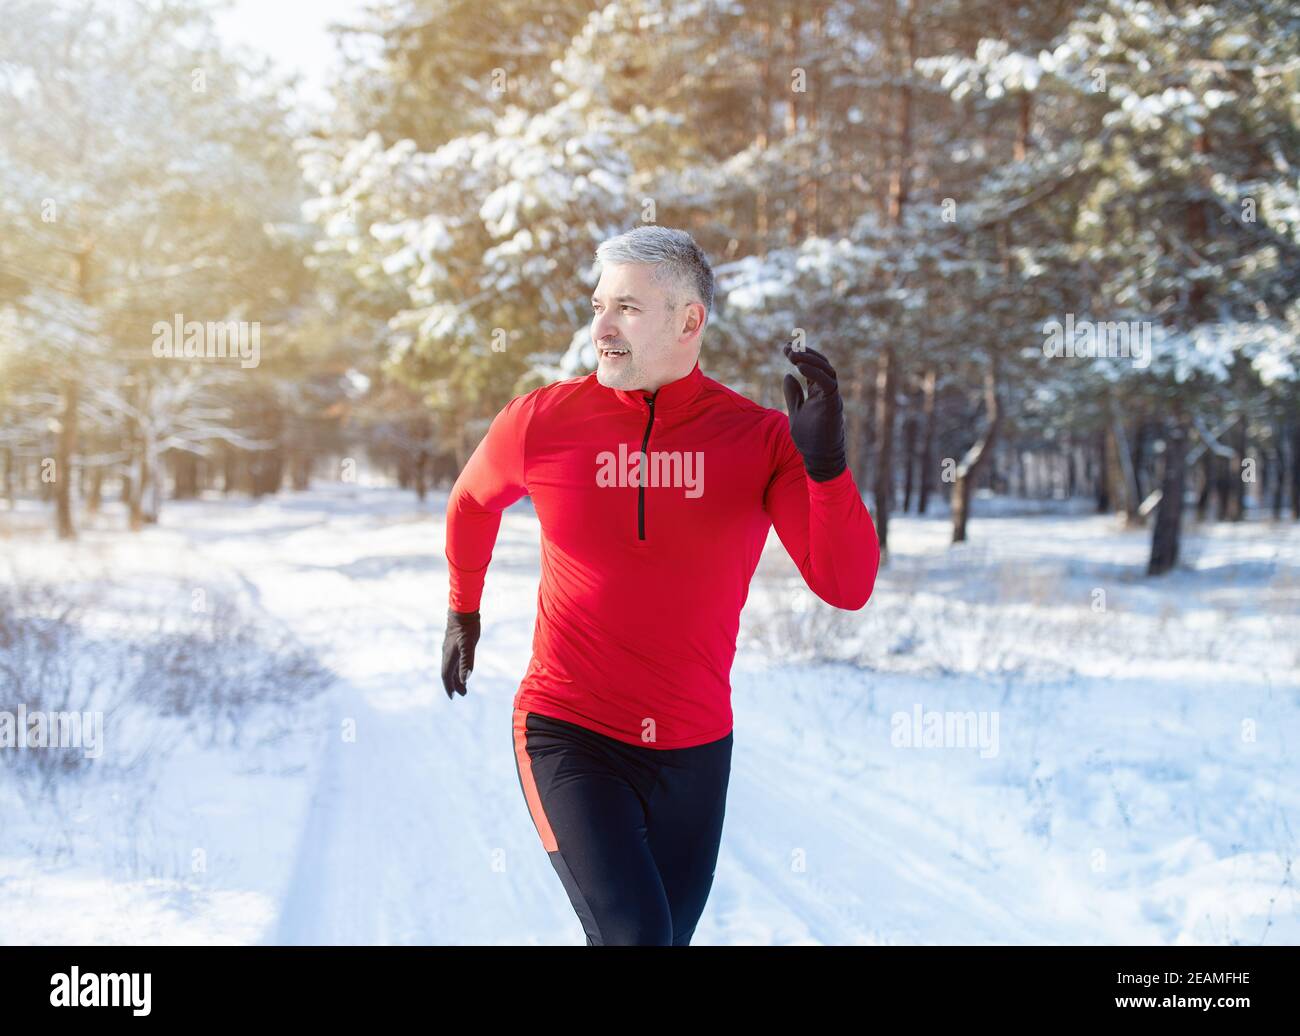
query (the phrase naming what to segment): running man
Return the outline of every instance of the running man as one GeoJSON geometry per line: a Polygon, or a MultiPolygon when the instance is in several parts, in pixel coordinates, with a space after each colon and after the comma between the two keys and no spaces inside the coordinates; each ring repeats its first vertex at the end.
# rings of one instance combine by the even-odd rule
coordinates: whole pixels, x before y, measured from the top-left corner
{"type": "Polygon", "coordinates": [[[600,244],[591,336],[599,355],[596,372],[543,386],[511,400],[495,418],[452,489],[447,508],[445,548],[451,589],[441,675],[447,695],[464,694],[480,632],[479,605],[503,510],[527,493],[541,525],[541,572],[531,661],[513,702],[513,739],[518,778],[533,822],[587,935],[587,945],[688,945],[712,886],[720,843],[732,747],[731,673],[742,606],[771,526],[817,597],[841,609],[860,610],[872,593],[879,563],[877,532],[846,464],[844,426],[835,372],[825,355],[786,344],[785,355],[809,381],[808,395],[790,372],[782,385],[789,414],[761,406],[702,373],[697,359],[715,291],[712,268],[688,232],[645,225],[600,244]]]}

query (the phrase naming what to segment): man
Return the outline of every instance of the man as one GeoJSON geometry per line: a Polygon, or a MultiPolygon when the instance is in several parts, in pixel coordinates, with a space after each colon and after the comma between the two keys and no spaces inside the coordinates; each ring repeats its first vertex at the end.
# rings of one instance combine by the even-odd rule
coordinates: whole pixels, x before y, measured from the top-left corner
{"type": "Polygon", "coordinates": [[[833,368],[821,353],[785,346],[785,354],[810,381],[807,398],[792,373],[783,380],[789,415],[757,404],[703,374],[698,363],[702,333],[713,305],[713,272],[689,233],[648,225],[606,241],[595,251],[602,273],[592,298],[597,371],[516,396],[495,418],[452,489],[448,504],[446,543],[450,599],[442,672],[445,690],[464,695],[480,630],[479,602],[503,510],[527,492],[541,525],[541,570],[532,658],[512,705],[516,770],[534,824],[592,945],[688,945],[711,888],[721,835],[733,740],[729,679],[742,605],[772,525],[811,589],[832,606],[860,610],[872,592],[879,562],[877,532],[846,465],[842,409],[833,368]]]}

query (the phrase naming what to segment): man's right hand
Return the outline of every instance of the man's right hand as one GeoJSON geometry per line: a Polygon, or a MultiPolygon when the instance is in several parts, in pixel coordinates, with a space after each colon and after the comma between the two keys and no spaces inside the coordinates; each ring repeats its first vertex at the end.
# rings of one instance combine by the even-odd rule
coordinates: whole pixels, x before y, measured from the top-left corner
{"type": "Polygon", "coordinates": [[[446,631],[443,648],[442,673],[443,684],[449,699],[454,699],[454,692],[459,692],[463,697],[467,692],[466,683],[474,664],[475,647],[480,635],[480,612],[461,613],[448,609],[446,631]]]}

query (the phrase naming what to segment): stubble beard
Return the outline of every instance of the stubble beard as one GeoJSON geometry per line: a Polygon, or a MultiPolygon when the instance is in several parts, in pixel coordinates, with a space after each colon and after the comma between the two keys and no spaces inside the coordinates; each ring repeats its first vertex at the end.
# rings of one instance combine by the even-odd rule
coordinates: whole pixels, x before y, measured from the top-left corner
{"type": "Polygon", "coordinates": [[[616,369],[611,364],[600,357],[598,348],[597,367],[596,371],[598,383],[605,387],[624,390],[634,389],[638,382],[639,376],[639,368],[635,354],[630,352],[622,361],[614,361],[618,365],[616,369]]]}

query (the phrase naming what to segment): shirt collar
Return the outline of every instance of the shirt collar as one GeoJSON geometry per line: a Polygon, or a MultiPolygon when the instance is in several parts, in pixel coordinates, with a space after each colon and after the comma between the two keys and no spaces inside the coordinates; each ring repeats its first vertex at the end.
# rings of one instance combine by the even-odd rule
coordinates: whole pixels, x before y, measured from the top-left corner
{"type": "MultiPolygon", "coordinates": [[[[682,408],[697,395],[703,384],[704,376],[697,359],[691,371],[687,374],[663,385],[653,394],[656,412],[682,408]]],[[[610,389],[625,405],[643,411],[647,409],[647,398],[652,394],[643,389],[629,391],[618,389],[610,389]]]]}

